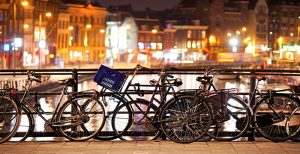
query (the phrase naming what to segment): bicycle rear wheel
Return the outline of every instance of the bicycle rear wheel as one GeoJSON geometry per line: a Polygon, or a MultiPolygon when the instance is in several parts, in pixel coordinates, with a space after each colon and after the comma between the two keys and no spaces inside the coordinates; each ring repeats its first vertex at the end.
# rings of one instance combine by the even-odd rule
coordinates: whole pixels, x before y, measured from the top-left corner
{"type": "Polygon", "coordinates": [[[251,112],[248,106],[240,99],[236,96],[231,94],[229,94],[227,102],[227,113],[224,117],[222,116],[215,115],[214,120],[212,121],[214,121],[208,133],[214,139],[220,141],[231,141],[237,139],[243,135],[248,129],[250,125],[251,119],[251,112]]]}
{"type": "Polygon", "coordinates": [[[207,133],[208,129],[210,128],[212,117],[211,109],[205,100],[194,100],[194,97],[188,96],[179,96],[179,97],[169,100],[162,110],[160,117],[161,127],[164,133],[169,139],[179,143],[190,143],[199,140],[203,135],[207,133]]]}
{"type": "Polygon", "coordinates": [[[6,142],[7,141],[11,139],[15,134],[19,126],[20,120],[20,110],[17,105],[16,103],[11,97],[7,96],[0,96],[0,143],[6,142]]]}
{"type": "MultiPolygon", "coordinates": [[[[131,107],[132,109],[132,118],[130,127],[127,128],[129,129],[124,130],[123,135],[119,138],[123,140],[153,140],[159,137],[161,133],[161,131],[156,127],[159,127],[159,124],[157,123],[158,126],[154,126],[152,122],[152,117],[153,119],[158,108],[154,105],[143,99],[139,99],[128,103],[131,107]]],[[[124,111],[125,105],[123,105],[114,113],[113,118],[113,129],[117,131],[116,127],[119,127],[117,123],[116,124],[116,120],[121,111],[124,111]]]]}
{"type": "Polygon", "coordinates": [[[298,99],[292,97],[288,95],[282,94],[273,94],[273,97],[267,96],[265,97],[257,103],[254,109],[254,124],[258,132],[264,137],[270,140],[275,141],[284,141],[290,139],[298,133],[300,129],[300,118],[299,103],[298,99]]]}
{"type": "Polygon", "coordinates": [[[57,121],[59,126],[59,132],[63,135],[70,140],[80,141],[84,141],[89,139],[93,137],[103,128],[104,124],[105,116],[104,107],[102,103],[97,99],[90,95],[84,96],[78,96],[73,98],[69,100],[59,109],[57,117],[57,121]]]}

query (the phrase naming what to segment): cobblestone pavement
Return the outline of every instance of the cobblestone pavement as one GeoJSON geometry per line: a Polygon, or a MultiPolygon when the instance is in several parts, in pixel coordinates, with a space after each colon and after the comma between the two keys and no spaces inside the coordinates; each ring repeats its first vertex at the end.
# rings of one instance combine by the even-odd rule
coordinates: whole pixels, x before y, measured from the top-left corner
{"type": "Polygon", "coordinates": [[[300,154],[300,143],[290,141],[278,143],[266,141],[244,142],[196,142],[189,144],[181,144],[175,143],[171,141],[116,141],[112,142],[104,141],[91,141],[81,142],[59,141],[27,141],[25,142],[7,142],[0,145],[0,153],[11,154],[15,153],[16,154],[26,153],[31,154],[55,154],[59,153],[64,154],[82,154],[80,153],[89,154],[158,154],[197,154],[234,153],[276,153],[280,154],[289,153],[300,154]]]}

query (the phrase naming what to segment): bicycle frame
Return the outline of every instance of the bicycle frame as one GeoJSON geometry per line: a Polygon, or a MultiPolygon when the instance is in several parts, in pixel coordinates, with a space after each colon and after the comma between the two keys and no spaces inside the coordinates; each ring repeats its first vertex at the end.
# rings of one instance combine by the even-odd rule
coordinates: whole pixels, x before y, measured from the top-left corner
{"type": "MultiPolygon", "coordinates": [[[[168,83],[170,86],[165,86],[164,84],[163,84],[165,79],[166,75],[163,69],[160,73],[159,78],[155,83],[154,85],[139,85],[137,86],[141,86],[154,87],[154,89],[151,97],[147,106],[146,112],[143,112],[143,111],[138,105],[134,103],[135,107],[137,107],[139,111],[143,113],[144,117],[145,117],[150,120],[151,120],[151,123],[154,123],[157,119],[160,112],[160,108],[161,108],[164,103],[165,105],[166,98],[170,91],[175,92],[175,89],[168,83]],[[152,119],[146,115],[149,113],[151,104],[152,105],[154,105],[155,102],[159,104],[158,109],[159,110],[156,110],[154,114],[154,118],[152,119]],[[160,87],[161,88],[167,88],[165,93],[161,93],[160,87]],[[155,97],[159,91],[161,100],[160,100],[156,98],[155,97]],[[163,85],[161,85],[159,84],[162,83],[163,85]]],[[[140,68],[135,68],[135,70],[131,78],[126,86],[126,87],[122,93],[118,92],[115,94],[120,95],[121,100],[125,100],[126,103],[133,102],[134,102],[134,100],[130,94],[130,87],[135,87],[136,85],[134,84],[132,84],[132,82],[140,68]]],[[[100,92],[100,95],[106,91],[106,88],[102,88],[100,92]]],[[[129,105],[132,111],[133,111],[133,106],[131,105],[129,105]]],[[[117,107],[120,106],[120,102],[118,102],[117,107]]],[[[105,116],[109,117],[108,116],[113,113],[109,113],[109,114],[105,116]]],[[[129,72],[128,71],[127,76],[129,76],[129,72]]]]}
{"type": "Polygon", "coordinates": [[[49,121],[42,115],[45,114],[45,113],[40,106],[40,104],[34,100],[34,99],[30,94],[29,89],[31,88],[32,84],[33,81],[29,80],[28,80],[26,84],[23,88],[25,89],[24,93],[21,98],[20,100],[18,96],[16,95],[18,94],[12,95],[17,102],[22,106],[28,109],[29,112],[33,112],[27,108],[29,108],[31,109],[39,115],[39,117],[41,117],[46,124],[52,127],[57,127],[61,126],[59,124],[55,124],[56,121],[55,121],[57,113],[63,98],[63,95],[67,95],[68,99],[70,94],[67,91],[67,86],[64,86],[62,92],[61,92],[58,104],[55,109],[55,111],[54,111],[50,121],[49,121]],[[29,102],[26,98],[26,96],[29,97],[30,101],[29,102]],[[34,104],[33,106],[30,102],[33,102],[34,104]]]}

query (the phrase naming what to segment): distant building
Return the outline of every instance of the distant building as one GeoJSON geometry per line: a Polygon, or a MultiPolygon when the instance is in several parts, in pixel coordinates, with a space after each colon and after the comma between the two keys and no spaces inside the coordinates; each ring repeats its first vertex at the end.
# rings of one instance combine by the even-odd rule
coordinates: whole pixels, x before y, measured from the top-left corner
{"type": "Polygon", "coordinates": [[[47,64],[50,62],[48,55],[55,50],[56,28],[57,19],[58,13],[58,4],[59,0],[36,0],[18,1],[2,0],[0,3],[0,37],[1,46],[7,43],[10,47],[5,54],[2,50],[3,57],[2,64],[3,68],[7,67],[14,68],[25,66],[39,66],[47,64]],[[17,44],[12,44],[16,37],[19,42],[17,46],[17,44]]]}
{"type": "Polygon", "coordinates": [[[116,62],[129,62],[127,63],[135,62],[134,55],[138,52],[137,47],[137,26],[135,22],[133,17],[123,17],[125,18],[121,21],[115,20],[111,20],[107,21],[106,36],[106,62],[111,64],[112,66],[113,61],[116,62]]]}
{"type": "Polygon", "coordinates": [[[268,0],[269,10],[269,47],[272,52],[270,53],[271,61],[274,64],[280,65],[282,66],[286,64],[288,65],[290,64],[299,63],[300,56],[299,58],[300,48],[299,46],[300,42],[299,35],[300,29],[299,31],[300,21],[300,0],[268,0]]]}
{"type": "Polygon", "coordinates": [[[75,1],[73,0],[61,0],[64,4],[63,12],[61,12],[59,22],[59,32],[57,36],[57,46],[58,44],[57,52],[57,56],[62,58],[64,61],[64,63],[75,63],[79,64],[92,63],[100,63],[104,62],[106,48],[105,47],[106,18],[107,14],[107,10],[97,3],[88,0],[84,1],[80,0],[75,1]]]}

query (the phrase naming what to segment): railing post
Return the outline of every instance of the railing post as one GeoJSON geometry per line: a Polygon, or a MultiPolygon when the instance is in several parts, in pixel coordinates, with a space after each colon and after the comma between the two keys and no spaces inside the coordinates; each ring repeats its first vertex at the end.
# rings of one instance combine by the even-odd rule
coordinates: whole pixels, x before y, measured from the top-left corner
{"type": "Polygon", "coordinates": [[[72,77],[75,81],[76,83],[72,88],[72,92],[78,92],[78,72],[76,68],[75,67],[72,71],[72,77]]]}
{"type": "MultiPolygon", "coordinates": [[[[251,103],[250,101],[250,106],[252,110],[255,105],[255,96],[254,94],[252,99],[252,93],[253,93],[255,89],[256,81],[255,71],[253,70],[251,71],[250,82],[250,92],[249,96],[251,103]]],[[[253,119],[252,119],[249,131],[248,138],[249,141],[255,141],[255,137],[254,128],[255,127],[253,121],[253,119]]],[[[252,114],[251,116],[253,116],[252,114]]]]}

